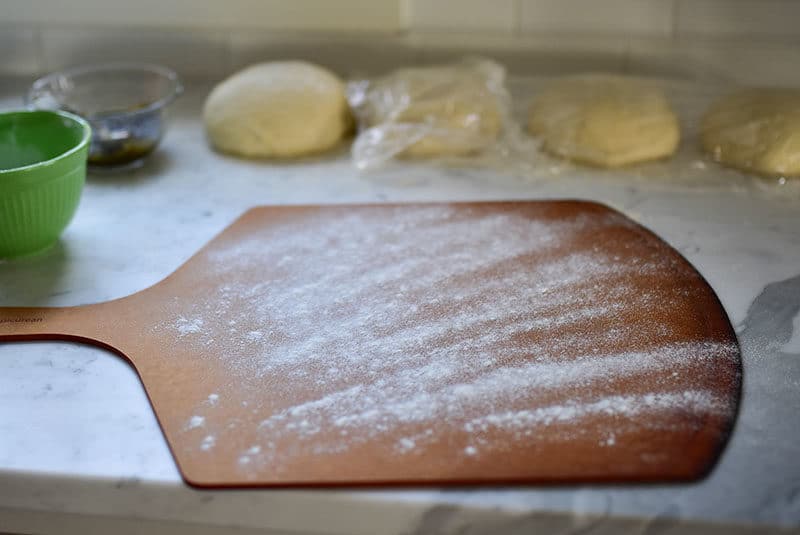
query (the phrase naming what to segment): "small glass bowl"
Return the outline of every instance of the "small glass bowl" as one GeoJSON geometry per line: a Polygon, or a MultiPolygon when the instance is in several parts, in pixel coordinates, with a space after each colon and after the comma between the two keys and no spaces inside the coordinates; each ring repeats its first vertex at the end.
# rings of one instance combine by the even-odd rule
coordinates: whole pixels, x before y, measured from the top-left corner
{"type": "Polygon", "coordinates": [[[183,89],[176,72],[162,66],[134,63],[109,63],[74,68],[50,74],[34,82],[26,98],[27,107],[37,109],[59,109],[83,117],[92,125],[92,136],[88,159],[91,170],[128,169],[140,166],[146,156],[156,148],[164,133],[166,106],[182,93],[183,89]]]}

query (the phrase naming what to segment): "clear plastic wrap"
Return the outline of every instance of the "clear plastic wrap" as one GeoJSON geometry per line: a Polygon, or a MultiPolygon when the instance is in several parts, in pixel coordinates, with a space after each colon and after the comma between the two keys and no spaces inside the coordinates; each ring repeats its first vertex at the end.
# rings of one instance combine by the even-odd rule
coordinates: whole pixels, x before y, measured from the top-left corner
{"type": "Polygon", "coordinates": [[[399,69],[381,78],[351,82],[348,86],[348,98],[359,124],[359,132],[352,148],[353,161],[358,169],[376,168],[396,157],[422,159],[447,159],[451,161],[466,158],[473,160],[490,152],[507,152],[512,139],[519,139],[519,128],[510,116],[510,97],[505,85],[506,75],[504,67],[492,61],[479,58],[469,58],[453,64],[435,66],[399,69]]]}
{"type": "MultiPolygon", "coordinates": [[[[569,193],[572,187],[623,187],[635,190],[640,186],[651,190],[711,193],[730,191],[790,200],[800,200],[800,180],[777,175],[759,176],[751,170],[720,165],[713,150],[705,151],[702,141],[702,117],[721,99],[736,89],[730,83],[681,79],[589,74],[556,78],[547,76],[518,76],[507,78],[501,65],[486,59],[469,59],[449,65],[399,70],[382,78],[350,82],[348,96],[359,125],[359,133],[352,149],[352,161],[361,170],[369,169],[372,180],[403,184],[434,180],[444,172],[449,176],[478,181],[488,179],[487,171],[546,188],[548,183],[569,193]],[[631,113],[643,115],[642,109],[659,109],[658,114],[675,114],[680,134],[679,140],[670,138],[678,132],[667,126],[672,132],[662,136],[663,157],[624,161],[617,166],[587,165],[586,158],[567,158],[546,147],[544,136],[531,134],[528,127],[531,103],[561,80],[575,77],[585,79],[598,76],[614,78],[647,88],[638,105],[626,107],[631,113]],[[490,96],[496,103],[500,119],[498,133],[481,134],[482,118],[466,111],[442,121],[440,109],[459,109],[456,105],[444,104],[459,98],[448,99],[464,78],[471,80],[470,91],[458,90],[454,94],[490,96]],[[423,157],[411,147],[424,145],[425,140],[444,140],[469,150],[442,152],[435,156],[430,152],[423,157]],[[402,166],[384,164],[398,157],[404,158],[402,166]],[[408,76],[401,73],[408,73],[423,82],[407,82],[408,76]],[[419,102],[419,111],[409,112],[419,102]]],[[[593,136],[606,151],[620,140],[605,139],[609,130],[616,127],[615,120],[598,121],[593,136]]],[[[653,121],[641,117],[634,122],[627,137],[652,136],[653,121]]],[[[602,105],[594,113],[602,116],[605,112],[602,105]]],[[[623,90],[621,107],[628,97],[623,90]]]]}

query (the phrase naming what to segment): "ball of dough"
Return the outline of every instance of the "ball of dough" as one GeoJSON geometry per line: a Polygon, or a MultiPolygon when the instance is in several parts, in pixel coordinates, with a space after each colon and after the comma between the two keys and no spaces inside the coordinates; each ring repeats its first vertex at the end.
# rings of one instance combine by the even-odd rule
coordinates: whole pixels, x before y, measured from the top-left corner
{"type": "Polygon", "coordinates": [[[566,78],[552,82],[533,101],[529,109],[528,128],[532,135],[541,137],[543,150],[552,154],[590,165],[612,168],[667,157],[675,152],[679,143],[680,135],[679,123],[664,94],[657,88],[643,81],[612,75],[595,75],[566,78]]]}
{"type": "Polygon", "coordinates": [[[369,91],[366,113],[366,125],[372,127],[383,125],[401,125],[402,129],[386,130],[402,132],[408,145],[399,155],[408,157],[421,157],[463,155],[479,151],[496,140],[502,128],[501,104],[497,93],[492,87],[493,82],[499,77],[501,85],[504,74],[502,68],[488,62],[480,62],[473,64],[411,68],[401,69],[375,82],[369,91]]]}
{"type": "Polygon", "coordinates": [[[247,157],[278,158],[296,157],[321,152],[334,147],[351,130],[352,120],[342,81],[326,69],[309,63],[294,61],[257,64],[238,72],[215,87],[206,100],[203,112],[204,121],[209,141],[219,151],[247,157]]]}
{"type": "Polygon", "coordinates": [[[722,164],[763,175],[800,176],[800,91],[789,89],[747,89],[732,94],[713,105],[703,118],[701,128],[701,140],[703,148],[722,164]]]}

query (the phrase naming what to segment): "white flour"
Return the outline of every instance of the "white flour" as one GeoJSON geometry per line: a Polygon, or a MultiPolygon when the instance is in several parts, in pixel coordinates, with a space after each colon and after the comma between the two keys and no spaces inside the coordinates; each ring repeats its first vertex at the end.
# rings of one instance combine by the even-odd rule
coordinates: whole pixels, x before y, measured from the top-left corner
{"type": "Polygon", "coordinates": [[[201,333],[203,326],[203,320],[199,318],[193,318],[190,320],[182,316],[179,316],[176,322],[176,330],[180,337],[185,335],[201,333]]]}
{"type": "Polygon", "coordinates": [[[214,435],[206,435],[203,439],[200,445],[200,448],[205,451],[211,450],[216,444],[216,439],[214,435]]]}
{"type": "MultiPolygon", "coordinates": [[[[575,247],[576,239],[603,226],[630,228],[630,223],[618,216],[585,216],[573,221],[542,222],[516,213],[492,214],[473,220],[446,206],[394,207],[391,216],[373,220],[367,212],[340,211],[334,216],[286,223],[207,256],[218,273],[235,273],[258,266],[258,279],[240,278],[204,297],[201,307],[181,308],[173,329],[182,341],[203,349],[214,345],[216,333],[227,334],[226,353],[201,352],[220,361],[239,382],[241,406],[247,406],[257,424],[257,442],[243,445],[238,460],[240,466],[262,465],[299,454],[331,455],[382,437],[399,437],[393,446],[396,454],[419,454],[443,426],[462,434],[461,456],[476,457],[491,446],[482,437],[498,429],[514,440],[523,440],[547,426],[566,433],[600,415],[620,416],[620,432],[642,413],[654,428],[675,411],[722,416],[731,410],[692,375],[697,362],[735,358],[736,347],[702,341],[676,343],[669,327],[649,318],[673,316],[686,298],[681,289],[670,294],[655,287],[677,267],[673,260],[658,254],[632,261],[604,254],[597,246],[575,247]],[[658,377],[657,390],[619,394],[618,381],[658,377]],[[270,389],[271,407],[259,405],[264,389],[270,389]],[[632,275],[648,277],[649,287],[637,287],[632,275]],[[632,349],[622,352],[614,349],[621,339],[632,349]],[[581,393],[565,400],[566,391],[581,393]],[[310,384],[315,395],[305,397],[310,384]]],[[[611,429],[597,446],[614,447],[621,437],[611,429]]],[[[212,435],[198,435],[203,450],[216,443],[212,435]]],[[[209,396],[206,406],[222,402],[209,396]]]]}
{"type": "Polygon", "coordinates": [[[205,418],[201,416],[195,415],[190,418],[186,426],[186,429],[193,429],[203,427],[205,422],[205,418]]]}

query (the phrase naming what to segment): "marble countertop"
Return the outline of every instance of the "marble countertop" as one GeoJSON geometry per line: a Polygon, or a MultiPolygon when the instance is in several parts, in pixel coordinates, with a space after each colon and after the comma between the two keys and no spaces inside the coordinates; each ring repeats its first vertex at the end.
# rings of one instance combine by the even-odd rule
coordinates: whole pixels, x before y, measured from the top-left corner
{"type": "MultiPolygon", "coordinates": [[[[158,152],[139,170],[125,174],[89,176],[78,213],[56,247],[41,256],[0,264],[0,306],[62,306],[99,302],[131,294],[163,279],[245,210],[257,204],[273,204],[565,198],[592,199],[607,203],[645,224],[685,255],[716,290],[735,327],[744,353],[744,392],[737,425],[718,465],[705,480],[692,484],[537,488],[362,490],[197,491],[183,484],[135,371],[125,361],[101,349],[72,343],[0,343],[0,532],[73,533],[117,532],[202,533],[436,534],[530,533],[535,527],[545,533],[715,533],[705,522],[740,525],[719,532],[744,533],[800,526],[800,199],[777,191],[738,187],[692,188],[662,180],[645,180],[625,172],[597,178],[585,170],[538,178],[520,171],[400,165],[368,175],[355,171],[345,151],[321,159],[279,164],[245,162],[217,155],[207,148],[198,114],[209,84],[187,82],[188,92],[172,109],[171,128],[158,152]]],[[[0,109],[18,107],[27,80],[0,79],[0,109]]]]}

